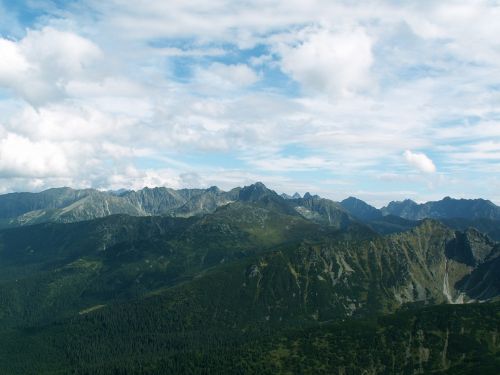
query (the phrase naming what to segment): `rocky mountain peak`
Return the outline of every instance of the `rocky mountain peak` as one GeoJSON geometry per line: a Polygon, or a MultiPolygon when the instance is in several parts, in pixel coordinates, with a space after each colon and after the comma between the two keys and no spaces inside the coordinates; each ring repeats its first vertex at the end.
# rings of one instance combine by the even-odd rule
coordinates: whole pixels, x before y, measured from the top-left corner
{"type": "Polygon", "coordinates": [[[239,200],[246,201],[256,201],[267,195],[277,195],[275,192],[269,189],[261,182],[257,182],[251,185],[243,187],[239,192],[239,200]]]}
{"type": "Polygon", "coordinates": [[[351,196],[341,202],[340,201],[341,206],[345,209],[352,215],[357,218],[361,220],[369,221],[377,219],[382,217],[382,213],[376,208],[357,198],[351,196]]]}
{"type": "Polygon", "coordinates": [[[212,186],[206,190],[209,192],[218,193],[222,191],[216,186],[212,186]]]}

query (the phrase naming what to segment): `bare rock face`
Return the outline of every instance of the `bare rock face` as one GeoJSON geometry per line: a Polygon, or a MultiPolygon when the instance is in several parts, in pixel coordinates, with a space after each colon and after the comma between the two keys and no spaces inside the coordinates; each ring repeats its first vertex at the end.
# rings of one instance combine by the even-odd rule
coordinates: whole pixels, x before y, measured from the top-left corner
{"type": "Polygon", "coordinates": [[[147,188],[137,191],[105,192],[92,189],[78,190],[67,188],[52,189],[39,193],[19,193],[0,195],[0,226],[11,226],[28,225],[46,222],[75,222],[103,217],[116,214],[125,214],[133,216],[177,216],[186,217],[214,212],[219,207],[238,199],[238,191],[223,192],[216,187],[205,189],[183,189],[177,190],[161,187],[147,188]]]}
{"type": "Polygon", "coordinates": [[[487,236],[472,228],[471,228],[463,232],[456,232],[455,237],[446,247],[446,253],[449,258],[468,265],[474,267],[484,262],[485,260],[490,254],[495,246],[494,242],[490,240],[487,236]]]}

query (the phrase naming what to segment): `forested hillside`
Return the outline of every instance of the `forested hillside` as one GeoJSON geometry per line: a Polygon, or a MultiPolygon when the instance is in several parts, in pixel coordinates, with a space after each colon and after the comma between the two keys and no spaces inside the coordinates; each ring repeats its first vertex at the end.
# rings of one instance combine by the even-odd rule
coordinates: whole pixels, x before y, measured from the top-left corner
{"type": "Polygon", "coordinates": [[[187,217],[110,215],[101,218],[70,223],[51,222],[0,229],[0,369],[7,374],[159,374],[283,373],[406,374],[434,372],[467,373],[478,368],[486,374],[498,364],[497,330],[500,311],[500,245],[475,228],[452,229],[441,221],[426,219],[391,234],[380,234],[372,228],[381,220],[363,222],[330,201],[309,194],[303,198],[284,198],[258,184],[238,190],[238,199],[204,214],[187,217]]]}

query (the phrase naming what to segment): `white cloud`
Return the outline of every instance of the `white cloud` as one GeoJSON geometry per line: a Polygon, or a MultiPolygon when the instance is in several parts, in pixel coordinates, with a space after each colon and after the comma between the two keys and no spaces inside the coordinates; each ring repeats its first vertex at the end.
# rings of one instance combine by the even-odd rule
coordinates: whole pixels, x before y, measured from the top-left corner
{"type": "Polygon", "coordinates": [[[34,142],[24,137],[10,133],[4,138],[0,140],[0,176],[21,177],[19,176],[42,177],[49,177],[63,175],[69,173],[69,163],[63,150],[56,144],[44,141],[38,142],[34,142]]]}
{"type": "Polygon", "coordinates": [[[439,31],[437,37],[449,39],[446,45],[447,50],[465,61],[488,64],[493,63],[498,64],[500,61],[500,54],[498,41],[491,37],[500,33],[500,25],[497,20],[500,16],[500,8],[499,4],[495,2],[484,1],[462,2],[459,1],[450,3],[440,3],[435,8],[431,9],[430,16],[431,21],[439,31]]]}
{"type": "Polygon", "coordinates": [[[106,176],[101,182],[103,187],[107,189],[119,189],[125,187],[131,189],[138,190],[147,187],[167,186],[174,188],[181,188],[182,186],[178,171],[170,169],[163,169],[151,170],[153,169],[140,170],[131,165],[127,165],[123,169],[116,171],[117,173],[106,176]]]}
{"type": "Polygon", "coordinates": [[[282,70],[304,86],[308,90],[331,93],[337,95],[345,95],[370,86],[370,68],[374,60],[372,53],[372,40],[363,29],[358,28],[353,30],[337,32],[326,30],[316,30],[306,33],[304,39],[294,46],[281,46],[280,50],[282,70]]]}
{"type": "Polygon", "coordinates": [[[163,56],[186,57],[198,57],[217,56],[226,55],[226,50],[219,48],[205,48],[207,49],[197,48],[183,49],[172,47],[166,47],[162,48],[156,48],[154,51],[158,54],[163,56]]]}
{"type": "Polygon", "coordinates": [[[67,79],[72,78],[81,74],[90,67],[88,65],[101,56],[100,50],[94,43],[89,40],[71,32],[64,32],[50,27],[46,27],[40,30],[29,30],[27,34],[20,43],[20,47],[24,56],[31,62],[36,62],[36,64],[47,76],[54,76],[63,77],[67,79]]]}
{"type": "Polygon", "coordinates": [[[6,39],[0,38],[0,50],[2,55],[2,59],[0,59],[0,76],[1,82],[7,82],[14,77],[18,76],[29,68],[29,65],[26,60],[22,54],[18,45],[14,42],[10,40],[6,39]]]}
{"type": "Polygon", "coordinates": [[[251,68],[244,64],[229,64],[229,65],[218,63],[214,63],[210,66],[209,71],[224,80],[232,83],[238,86],[246,86],[251,85],[258,81],[259,77],[251,68]]]}
{"type": "Polygon", "coordinates": [[[252,158],[247,160],[248,163],[264,171],[284,172],[291,171],[306,171],[322,169],[332,169],[338,166],[338,163],[317,156],[313,156],[301,158],[293,157],[279,157],[269,156],[269,157],[257,159],[252,158]]]}
{"type": "Polygon", "coordinates": [[[130,130],[136,124],[135,119],[101,111],[90,105],[67,104],[48,105],[36,110],[27,105],[4,125],[10,131],[34,140],[44,140],[52,142],[62,142],[75,141],[92,143],[111,138],[116,142],[129,140],[130,130]]]}
{"type": "MultiPolygon", "coordinates": [[[[500,84],[499,12],[500,7],[488,1],[460,2],[403,2],[369,0],[357,3],[326,0],[310,0],[236,2],[228,0],[145,2],[85,0],[84,6],[72,6],[52,17],[48,11],[34,23],[8,34],[20,39],[0,38],[0,86],[7,90],[0,90],[0,141],[10,145],[14,135],[39,148],[42,155],[59,154],[68,168],[52,168],[61,174],[51,178],[24,158],[25,177],[2,178],[1,187],[36,189],[57,184],[104,186],[153,183],[183,186],[197,179],[183,179],[180,175],[198,176],[201,184],[207,181],[231,187],[274,173],[283,174],[280,184],[297,186],[305,169],[313,169],[331,180],[356,181],[356,176],[366,177],[366,184],[358,191],[369,191],[368,183],[387,171],[403,176],[409,172],[400,166],[403,158],[415,168],[415,180],[396,179],[398,192],[432,190],[427,182],[436,178],[435,167],[427,156],[407,150],[428,150],[430,156],[439,152],[439,171],[444,174],[464,173],[460,178],[465,187],[467,170],[491,170],[498,156],[500,84]],[[221,162],[237,169],[234,173],[215,168],[221,152],[231,156],[221,162]]],[[[321,191],[320,182],[308,182],[310,191],[321,191]]],[[[7,177],[6,163],[2,174],[7,177]]]]}
{"type": "Polygon", "coordinates": [[[427,156],[423,153],[413,152],[409,150],[406,150],[403,155],[407,163],[421,171],[427,173],[432,173],[436,172],[436,167],[432,160],[427,156]]]}
{"type": "Polygon", "coordinates": [[[197,69],[194,80],[196,90],[204,93],[215,95],[218,93],[222,95],[227,91],[231,91],[237,89],[241,89],[254,84],[259,80],[258,74],[246,64],[224,64],[216,62],[211,64],[208,68],[201,68],[197,69]]]}
{"type": "Polygon", "coordinates": [[[0,38],[0,54],[2,58],[0,65],[0,85],[12,90],[30,103],[37,106],[65,95],[65,88],[69,81],[76,80],[80,78],[89,71],[91,64],[101,56],[99,48],[89,40],[70,32],[60,31],[50,27],[46,27],[40,30],[29,30],[24,38],[17,42],[0,38]]]}

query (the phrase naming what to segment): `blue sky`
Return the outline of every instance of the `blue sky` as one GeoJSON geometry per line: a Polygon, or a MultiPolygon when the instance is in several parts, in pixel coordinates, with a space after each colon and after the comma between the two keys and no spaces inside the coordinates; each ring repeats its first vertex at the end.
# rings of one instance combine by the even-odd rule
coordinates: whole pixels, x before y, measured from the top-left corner
{"type": "Polygon", "coordinates": [[[384,1],[278,0],[232,1],[228,0],[158,1],[95,0],[67,1],[26,1],[0,0],[0,192],[36,191],[55,186],[92,187],[101,189],[140,188],[144,186],[203,187],[214,185],[227,189],[259,181],[280,192],[313,192],[336,200],[355,195],[377,206],[407,197],[418,201],[435,200],[447,196],[471,198],[480,196],[500,204],[500,3],[496,1],[384,1]]]}

